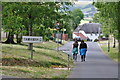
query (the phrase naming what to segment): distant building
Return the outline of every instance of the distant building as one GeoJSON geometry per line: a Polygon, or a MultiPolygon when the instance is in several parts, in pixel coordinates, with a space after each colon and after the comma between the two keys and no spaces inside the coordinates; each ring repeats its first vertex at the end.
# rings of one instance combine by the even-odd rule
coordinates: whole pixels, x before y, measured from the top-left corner
{"type": "Polygon", "coordinates": [[[73,35],[73,39],[78,38],[80,38],[82,40],[87,40],[88,38],[85,32],[81,30],[82,31],[78,30],[81,28],[80,27],[78,27],[74,30],[73,35]]]}
{"type": "Polygon", "coordinates": [[[8,32],[4,32],[3,28],[1,31],[1,38],[7,38],[8,34],[8,32]]]}
{"type": "Polygon", "coordinates": [[[101,31],[101,24],[97,23],[86,23],[84,24],[79,26],[74,30],[73,34],[73,38],[75,38],[77,36],[81,37],[81,39],[86,40],[84,39],[89,39],[93,41],[96,39],[98,39],[99,35],[100,37],[101,31]],[[85,36],[85,38],[83,38],[79,35],[76,35],[76,33],[77,33],[81,34],[85,36]]]}

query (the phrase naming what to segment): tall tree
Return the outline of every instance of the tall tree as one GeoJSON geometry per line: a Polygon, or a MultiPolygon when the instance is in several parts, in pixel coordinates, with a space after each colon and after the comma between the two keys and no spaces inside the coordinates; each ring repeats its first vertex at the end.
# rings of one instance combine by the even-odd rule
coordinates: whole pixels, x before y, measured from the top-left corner
{"type": "Polygon", "coordinates": [[[4,3],[3,6],[3,12],[2,10],[3,14],[3,27],[1,28],[3,28],[5,32],[9,32],[8,39],[7,37],[6,43],[15,43],[14,40],[14,34],[17,33],[18,35],[18,31],[22,31],[21,28],[24,28],[24,25],[22,25],[22,21],[23,19],[18,15],[16,11],[18,11],[17,7],[16,9],[17,5],[16,3],[4,3]]]}
{"type": "MultiPolygon", "coordinates": [[[[5,32],[9,32],[9,34],[8,38],[6,42],[9,43],[14,43],[14,34],[19,36],[20,34],[20,38],[22,34],[26,35],[30,35],[30,36],[34,35],[43,36],[44,39],[50,36],[51,35],[47,35],[47,34],[51,34],[50,30],[47,28],[51,27],[49,28],[54,28],[54,24],[61,19],[62,19],[61,12],[60,14],[59,10],[64,9],[62,10],[67,9],[67,7],[61,8],[62,5],[71,5],[71,3],[67,2],[68,3],[62,2],[45,2],[47,3],[39,2],[16,2],[10,3],[12,2],[5,2],[7,3],[3,3],[3,28],[5,32]]],[[[64,12],[65,14],[65,11],[64,12]]]]}
{"type": "Polygon", "coordinates": [[[98,2],[94,4],[97,8],[99,12],[99,14],[98,12],[94,18],[94,22],[97,18],[98,22],[100,22],[104,27],[102,28],[106,31],[103,32],[108,32],[108,29],[107,31],[106,28],[109,29],[109,32],[113,32],[111,33],[115,35],[113,36],[118,39],[119,47],[119,53],[120,51],[120,29],[119,24],[120,26],[120,19],[119,21],[120,17],[119,13],[118,15],[119,11],[120,5],[119,7],[120,3],[120,2],[98,2]],[[118,36],[116,37],[116,33],[118,36]]]}
{"type": "Polygon", "coordinates": [[[73,27],[74,29],[77,28],[80,23],[80,22],[84,17],[84,15],[80,9],[76,9],[71,12],[71,13],[73,20],[73,27]]]}

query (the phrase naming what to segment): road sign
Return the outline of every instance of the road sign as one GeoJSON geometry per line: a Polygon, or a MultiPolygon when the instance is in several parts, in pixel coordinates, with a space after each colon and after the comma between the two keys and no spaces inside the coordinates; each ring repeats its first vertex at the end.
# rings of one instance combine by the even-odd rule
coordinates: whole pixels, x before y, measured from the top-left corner
{"type": "Polygon", "coordinates": [[[22,36],[22,41],[28,43],[39,43],[43,41],[43,38],[39,36],[22,36]]]}

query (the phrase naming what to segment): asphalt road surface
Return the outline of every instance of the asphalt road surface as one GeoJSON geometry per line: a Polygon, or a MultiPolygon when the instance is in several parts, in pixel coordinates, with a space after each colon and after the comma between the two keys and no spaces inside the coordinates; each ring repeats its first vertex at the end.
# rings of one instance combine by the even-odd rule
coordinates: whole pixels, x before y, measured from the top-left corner
{"type": "MultiPolygon", "coordinates": [[[[70,75],[69,78],[118,78],[118,63],[112,60],[106,55],[103,52],[100,47],[98,43],[94,42],[86,42],[88,46],[87,57],[86,55],[86,60],[85,62],[81,62],[79,53],[78,56],[77,62],[75,62],[75,66],[72,70],[70,75]]],[[[73,41],[69,42],[65,45],[59,48],[61,50],[62,50],[68,54],[72,55],[71,54],[71,47],[73,42],[71,42],[73,41]]]]}

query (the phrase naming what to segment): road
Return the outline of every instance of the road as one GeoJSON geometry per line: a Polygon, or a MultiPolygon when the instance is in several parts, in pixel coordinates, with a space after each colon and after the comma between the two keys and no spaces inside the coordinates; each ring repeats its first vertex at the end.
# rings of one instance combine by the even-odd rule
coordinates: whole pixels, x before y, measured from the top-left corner
{"type": "MultiPolygon", "coordinates": [[[[75,63],[75,67],[73,68],[71,73],[69,77],[67,78],[118,78],[118,63],[112,60],[106,55],[103,52],[100,47],[98,43],[92,42],[86,42],[88,46],[88,48],[86,60],[85,62],[81,62],[80,57],[80,55],[78,55],[77,63],[76,61],[75,63]]],[[[73,42],[68,42],[67,44],[60,48],[60,50],[69,50],[67,51],[63,51],[69,54],[71,54],[71,53],[70,49],[73,42]]]]}

